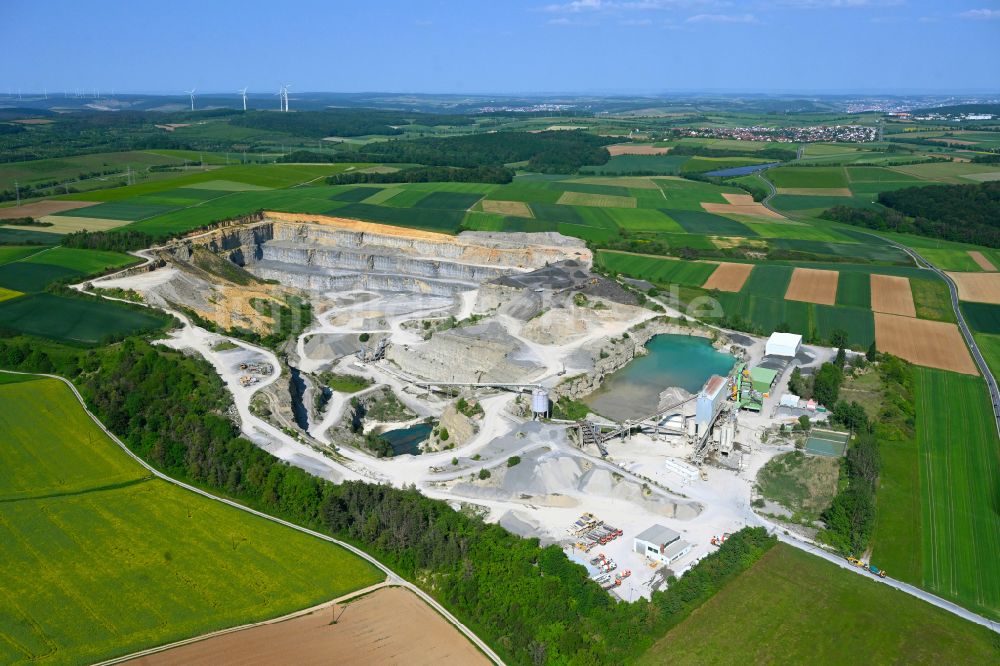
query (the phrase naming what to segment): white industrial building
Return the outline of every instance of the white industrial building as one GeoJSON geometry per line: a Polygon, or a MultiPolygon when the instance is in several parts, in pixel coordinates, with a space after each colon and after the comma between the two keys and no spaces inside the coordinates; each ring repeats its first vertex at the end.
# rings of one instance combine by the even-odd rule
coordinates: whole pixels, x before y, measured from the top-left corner
{"type": "Polygon", "coordinates": [[[634,538],[634,551],[650,559],[656,560],[668,565],[687,554],[692,549],[693,545],[679,538],[680,534],[673,530],[661,525],[653,525],[634,538]]]}
{"type": "Polygon", "coordinates": [[[765,350],[765,356],[795,357],[801,348],[802,340],[802,336],[797,334],[776,332],[771,335],[766,343],[765,350]]]}

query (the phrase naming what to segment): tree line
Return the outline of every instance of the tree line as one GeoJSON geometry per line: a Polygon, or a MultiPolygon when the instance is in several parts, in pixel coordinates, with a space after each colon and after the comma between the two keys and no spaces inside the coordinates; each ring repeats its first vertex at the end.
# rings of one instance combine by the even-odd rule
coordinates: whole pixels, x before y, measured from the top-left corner
{"type": "Polygon", "coordinates": [[[405,163],[433,166],[473,167],[486,166],[501,167],[509,163],[526,162],[526,169],[544,173],[575,173],[583,166],[605,164],[611,157],[604,147],[616,140],[611,137],[602,137],[582,131],[547,131],[538,133],[519,131],[484,133],[442,138],[432,137],[409,140],[395,140],[369,144],[354,150],[346,150],[336,154],[336,161],[345,162],[405,163]]]}
{"type": "Polygon", "coordinates": [[[500,166],[480,166],[467,168],[457,167],[419,167],[404,169],[388,173],[358,171],[336,174],[327,178],[326,182],[331,185],[401,183],[448,182],[468,182],[506,184],[512,182],[515,172],[511,169],[500,166]]]}
{"type": "Polygon", "coordinates": [[[230,398],[219,378],[205,361],[130,338],[117,345],[83,352],[58,345],[47,346],[47,353],[27,339],[0,340],[0,364],[10,369],[55,372],[72,378],[92,411],[136,453],[169,475],[228,496],[266,512],[333,535],[360,546],[435,596],[512,664],[614,664],[632,661],[665,633],[760,558],[775,541],[761,528],[747,528],[734,534],[719,550],[705,557],[679,580],[671,579],[668,587],[634,603],[615,602],[556,546],[541,547],[537,539],[522,539],[497,526],[453,510],[447,503],[425,497],[414,488],[397,488],[354,481],[336,485],[282,462],[240,436],[237,427],[223,415],[230,398]]]}
{"type": "Polygon", "coordinates": [[[426,126],[457,125],[470,125],[475,122],[471,117],[460,115],[434,114],[367,109],[330,109],[321,111],[301,111],[294,113],[275,113],[271,111],[253,111],[241,112],[230,119],[230,125],[262,130],[287,133],[295,136],[315,138],[336,137],[349,137],[369,135],[400,135],[405,132],[399,127],[414,124],[426,126]]]}
{"type": "Polygon", "coordinates": [[[910,233],[952,241],[962,242],[996,248],[1000,246],[1000,181],[965,185],[936,185],[909,188],[879,193],[878,201],[888,210],[876,210],[837,206],[824,211],[822,218],[877,230],[910,233]]]}

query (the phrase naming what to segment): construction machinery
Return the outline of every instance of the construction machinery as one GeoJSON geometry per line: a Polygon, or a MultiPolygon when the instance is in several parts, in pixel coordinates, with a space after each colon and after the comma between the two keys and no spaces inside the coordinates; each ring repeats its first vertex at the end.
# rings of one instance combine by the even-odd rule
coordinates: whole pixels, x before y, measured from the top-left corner
{"type": "Polygon", "coordinates": [[[869,572],[881,578],[885,578],[887,575],[885,571],[880,569],[871,563],[868,567],[869,572]]]}
{"type": "Polygon", "coordinates": [[[754,389],[752,380],[750,374],[750,370],[746,363],[742,363],[737,366],[732,385],[731,399],[736,403],[736,410],[745,409],[751,411],[759,412],[763,407],[763,395],[754,389]]]}

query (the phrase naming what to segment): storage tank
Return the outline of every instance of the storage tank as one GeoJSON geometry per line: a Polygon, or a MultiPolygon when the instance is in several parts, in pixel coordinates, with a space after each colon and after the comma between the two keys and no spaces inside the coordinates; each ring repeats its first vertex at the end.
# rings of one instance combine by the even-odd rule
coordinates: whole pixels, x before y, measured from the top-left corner
{"type": "Polygon", "coordinates": [[[549,411],[549,400],[547,390],[540,388],[533,389],[531,404],[531,410],[534,415],[547,416],[549,411]]]}

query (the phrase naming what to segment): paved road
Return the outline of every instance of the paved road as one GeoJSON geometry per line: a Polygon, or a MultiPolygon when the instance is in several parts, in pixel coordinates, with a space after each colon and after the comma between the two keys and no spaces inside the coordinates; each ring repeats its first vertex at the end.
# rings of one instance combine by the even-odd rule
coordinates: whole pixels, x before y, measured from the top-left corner
{"type": "Polygon", "coordinates": [[[880,578],[871,574],[866,570],[852,565],[844,558],[823,549],[811,542],[786,533],[783,528],[754,513],[754,518],[782,542],[822,558],[840,567],[854,572],[877,583],[883,584],[915,597],[964,619],[988,628],[1000,634],[1000,623],[981,616],[963,607],[910,584],[890,578],[880,578]]]}
{"type": "MultiPolygon", "coordinates": [[[[369,554],[350,544],[245,506],[233,501],[210,493],[167,476],[148,464],[140,457],[134,453],[109,430],[89,409],[75,386],[66,378],[56,375],[36,373],[23,373],[4,370],[0,372],[12,374],[29,374],[47,377],[61,381],[69,387],[86,413],[101,430],[129,456],[158,478],[209,499],[232,507],[338,545],[348,550],[369,562],[385,573],[390,584],[407,588],[422,599],[459,630],[489,658],[495,663],[502,666],[504,662],[490,647],[433,598],[421,589],[398,575],[369,554]]],[[[135,655],[129,655],[121,660],[130,658],[135,655]]]]}
{"type": "MultiPolygon", "coordinates": [[[[949,288],[952,305],[958,325],[987,384],[993,408],[998,434],[1000,434],[1000,391],[996,380],[984,358],[965,320],[960,307],[957,287],[953,280],[943,271],[924,258],[913,249],[890,239],[873,233],[857,230],[858,232],[887,243],[907,253],[916,262],[917,266],[931,270],[944,280],[949,288]]],[[[758,177],[768,186],[770,193],[761,203],[766,207],[774,212],[769,202],[776,193],[775,187],[768,179],[763,176],[763,172],[758,172],[758,177]]]]}
{"type": "Polygon", "coordinates": [[[957,286],[949,275],[928,261],[913,249],[889,239],[877,235],[861,231],[865,234],[889,243],[905,252],[915,260],[917,265],[933,271],[945,281],[949,288],[952,305],[959,327],[987,384],[990,394],[998,431],[1000,435],[1000,391],[996,380],[984,358],[965,320],[960,307],[957,286]]]}

